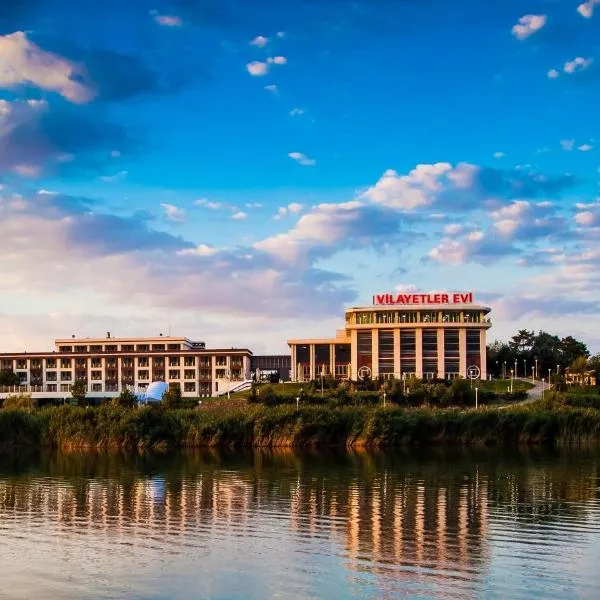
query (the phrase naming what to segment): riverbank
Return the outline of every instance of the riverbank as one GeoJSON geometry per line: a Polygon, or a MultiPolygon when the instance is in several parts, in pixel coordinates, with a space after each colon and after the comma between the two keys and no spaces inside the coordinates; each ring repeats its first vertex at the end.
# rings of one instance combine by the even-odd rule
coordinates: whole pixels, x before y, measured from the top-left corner
{"type": "Polygon", "coordinates": [[[296,407],[291,405],[273,407],[251,406],[208,411],[190,410],[163,410],[159,408],[125,409],[109,406],[94,409],[66,406],[29,412],[0,410],[0,444],[2,448],[21,446],[72,449],[94,448],[157,449],[204,447],[304,447],[327,446],[350,447],[381,447],[406,445],[473,444],[497,445],[597,443],[600,439],[600,410],[565,406],[533,405],[501,409],[485,408],[477,410],[347,406],[336,408],[317,406],[296,407]]]}

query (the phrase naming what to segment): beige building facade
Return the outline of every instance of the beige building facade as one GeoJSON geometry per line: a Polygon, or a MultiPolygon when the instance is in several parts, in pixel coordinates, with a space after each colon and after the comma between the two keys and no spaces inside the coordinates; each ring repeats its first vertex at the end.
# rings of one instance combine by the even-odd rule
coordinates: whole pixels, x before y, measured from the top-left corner
{"type": "Polygon", "coordinates": [[[307,381],[325,375],[340,379],[383,378],[403,378],[414,376],[424,379],[450,379],[474,375],[486,379],[486,334],[492,323],[489,318],[490,308],[473,302],[473,294],[383,294],[374,296],[373,305],[345,309],[345,328],[337,332],[335,338],[287,340],[291,351],[292,381],[307,381]]]}
{"type": "MultiPolygon", "coordinates": [[[[163,381],[171,385],[179,386],[184,397],[214,396],[238,389],[251,378],[251,352],[247,349],[206,349],[204,342],[195,342],[185,337],[160,336],[137,338],[114,338],[109,333],[103,338],[68,338],[55,340],[55,349],[49,352],[7,353],[0,354],[0,370],[12,371],[19,377],[21,384],[17,391],[24,391],[41,398],[62,398],[70,395],[73,383],[79,380],[85,381],[88,397],[116,397],[123,389],[131,389],[142,393],[152,381],[163,381]]],[[[0,389],[0,398],[12,391],[0,389]]]]}

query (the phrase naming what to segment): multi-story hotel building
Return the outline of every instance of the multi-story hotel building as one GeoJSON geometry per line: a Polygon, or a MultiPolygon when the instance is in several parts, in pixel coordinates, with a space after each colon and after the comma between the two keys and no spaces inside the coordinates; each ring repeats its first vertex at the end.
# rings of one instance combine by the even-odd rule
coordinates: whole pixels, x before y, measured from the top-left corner
{"type": "Polygon", "coordinates": [[[306,381],[325,375],[342,379],[379,378],[402,378],[413,376],[425,379],[467,377],[468,372],[486,379],[486,331],[492,325],[487,315],[491,309],[473,302],[473,293],[397,294],[379,294],[373,297],[373,305],[345,309],[345,328],[337,332],[335,338],[319,339],[293,339],[288,341],[291,351],[292,381],[306,381]]]}
{"type": "MultiPolygon", "coordinates": [[[[70,394],[73,382],[81,380],[86,382],[87,392],[91,398],[116,396],[125,388],[142,391],[153,381],[162,381],[180,387],[183,397],[214,396],[229,390],[233,391],[250,379],[252,353],[247,349],[206,349],[204,342],[195,342],[185,337],[162,336],[139,338],[114,338],[109,332],[105,338],[72,338],[56,340],[54,352],[0,353],[0,370],[13,371],[21,380],[21,389],[39,398],[63,398],[70,394]]],[[[0,397],[4,397],[9,390],[0,390],[0,397]]]]}

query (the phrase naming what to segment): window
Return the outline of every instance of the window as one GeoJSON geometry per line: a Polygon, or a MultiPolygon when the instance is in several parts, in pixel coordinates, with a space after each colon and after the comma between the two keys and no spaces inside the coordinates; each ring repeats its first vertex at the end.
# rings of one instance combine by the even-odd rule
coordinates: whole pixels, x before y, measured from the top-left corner
{"type": "Polygon", "coordinates": [[[75,346],[75,352],[79,353],[83,353],[87,352],[87,346],[80,345],[76,345],[78,346],[75,346]]]}
{"type": "Polygon", "coordinates": [[[211,379],[212,377],[212,371],[213,370],[204,368],[205,369],[200,369],[199,376],[202,379],[211,379]]]}
{"type": "Polygon", "coordinates": [[[184,372],[184,378],[187,379],[194,379],[195,377],[195,370],[191,369],[186,369],[184,372]]]}
{"type": "Polygon", "coordinates": [[[140,352],[147,352],[150,350],[150,346],[147,344],[138,344],[136,348],[137,351],[140,352]]]}
{"type": "Polygon", "coordinates": [[[416,373],[416,331],[413,329],[400,329],[400,366],[401,374],[407,375],[416,373]]]}
{"type": "Polygon", "coordinates": [[[60,391],[63,392],[70,392],[71,390],[71,386],[68,384],[61,384],[60,387],[60,391]]]}
{"type": "Polygon", "coordinates": [[[117,345],[106,345],[105,348],[106,352],[117,352],[117,345]]]}
{"type": "Polygon", "coordinates": [[[13,362],[11,359],[3,359],[1,363],[2,367],[2,369],[12,370],[13,362]]]}
{"type": "Polygon", "coordinates": [[[50,392],[56,392],[57,390],[57,385],[55,384],[51,384],[47,385],[47,391],[50,392]]]}
{"type": "Polygon", "coordinates": [[[149,359],[146,357],[141,357],[143,358],[138,358],[138,367],[148,367],[149,365],[149,359]]]}
{"type": "Polygon", "coordinates": [[[110,382],[106,384],[106,391],[109,392],[117,392],[118,390],[118,383],[112,382],[110,382]]]}
{"type": "Polygon", "coordinates": [[[394,371],[394,337],[393,330],[379,330],[378,334],[379,368],[379,375],[393,375],[394,371]]]}
{"type": "Polygon", "coordinates": [[[226,366],[227,362],[227,358],[224,356],[217,356],[216,359],[216,366],[226,366]]]}
{"type": "Polygon", "coordinates": [[[59,346],[59,351],[62,352],[67,353],[71,353],[73,349],[72,346],[59,346]]]}
{"type": "Polygon", "coordinates": [[[210,383],[200,383],[199,386],[199,391],[200,395],[205,396],[210,396],[212,392],[210,383]]]}
{"type": "Polygon", "coordinates": [[[46,368],[56,368],[56,359],[46,359],[46,368]]]}
{"type": "Polygon", "coordinates": [[[125,367],[133,367],[133,358],[129,357],[127,357],[122,359],[122,366],[125,367]]]}
{"type": "Polygon", "coordinates": [[[94,368],[101,368],[102,363],[101,359],[97,359],[97,358],[91,360],[91,367],[94,368]]]}
{"type": "Polygon", "coordinates": [[[42,367],[42,363],[41,359],[31,359],[30,363],[32,368],[40,368],[42,367]]]}
{"type": "Polygon", "coordinates": [[[171,351],[177,351],[181,350],[181,344],[168,344],[167,348],[171,351]]]}
{"type": "Polygon", "coordinates": [[[176,380],[180,379],[180,370],[169,370],[169,379],[172,380],[176,380]]]}
{"type": "Polygon", "coordinates": [[[46,374],[46,380],[49,381],[57,381],[57,373],[54,371],[47,371],[46,374]]]}
{"type": "Polygon", "coordinates": [[[216,369],[216,378],[219,379],[225,379],[226,377],[226,369],[222,369],[216,369]]]}
{"type": "Polygon", "coordinates": [[[460,367],[459,330],[457,329],[446,329],[444,332],[444,347],[445,373],[447,377],[452,374],[460,373],[460,367]]]}
{"type": "Polygon", "coordinates": [[[184,360],[184,366],[188,367],[192,367],[195,366],[195,357],[185,357],[184,360]]]}
{"type": "Polygon", "coordinates": [[[152,346],[152,350],[155,351],[164,351],[165,349],[165,345],[163,344],[153,344],[152,346]]]}
{"type": "Polygon", "coordinates": [[[94,380],[101,380],[102,378],[102,371],[97,370],[91,372],[91,379],[94,380]]]}
{"type": "Polygon", "coordinates": [[[27,361],[22,359],[18,359],[16,368],[19,369],[26,369],[27,367],[27,361]]]}
{"type": "Polygon", "coordinates": [[[164,358],[154,358],[153,361],[153,367],[164,367],[165,363],[165,362],[164,358]]]}
{"type": "Polygon", "coordinates": [[[138,371],[138,379],[143,380],[148,380],[149,378],[149,371],[147,370],[142,370],[138,371]]]}
{"type": "Polygon", "coordinates": [[[134,345],[132,344],[124,344],[121,346],[121,350],[124,352],[133,352],[134,350],[134,345]]]}
{"type": "Polygon", "coordinates": [[[94,392],[101,392],[102,390],[102,384],[100,383],[93,383],[91,386],[91,391],[94,392]]]}
{"type": "Polygon", "coordinates": [[[61,372],[61,378],[60,376],[61,381],[71,381],[72,379],[72,373],[69,371],[65,371],[67,372],[61,372]]]}
{"type": "Polygon", "coordinates": [[[200,357],[200,366],[205,367],[211,367],[212,365],[212,361],[211,357],[204,356],[206,357],[200,357]]]}
{"type": "Polygon", "coordinates": [[[169,357],[169,366],[179,366],[180,364],[180,358],[178,357],[169,357]]]}
{"type": "Polygon", "coordinates": [[[91,345],[90,348],[90,352],[95,353],[102,352],[102,346],[100,345],[91,345]]]}
{"type": "Polygon", "coordinates": [[[424,377],[427,379],[432,379],[438,374],[438,357],[437,334],[437,330],[425,329],[422,333],[422,343],[423,371],[424,377]]]}
{"type": "Polygon", "coordinates": [[[65,358],[61,359],[61,368],[71,368],[71,359],[63,359],[65,358]]]}
{"type": "Polygon", "coordinates": [[[196,390],[196,384],[193,382],[185,382],[184,385],[184,392],[195,392],[196,390]]]}
{"type": "Polygon", "coordinates": [[[117,367],[117,359],[115,358],[110,358],[106,360],[106,366],[110,368],[114,368],[117,367]]]}
{"type": "Polygon", "coordinates": [[[76,367],[86,367],[87,363],[86,359],[76,359],[75,362],[76,367]]]}

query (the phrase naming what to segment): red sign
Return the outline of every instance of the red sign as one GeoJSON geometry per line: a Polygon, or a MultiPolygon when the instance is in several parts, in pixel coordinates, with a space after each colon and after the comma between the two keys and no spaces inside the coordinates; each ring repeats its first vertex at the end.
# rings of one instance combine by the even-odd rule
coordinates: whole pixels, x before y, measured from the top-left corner
{"type": "Polygon", "coordinates": [[[473,292],[465,293],[451,293],[403,294],[393,294],[389,293],[383,294],[377,294],[373,296],[373,304],[378,305],[417,305],[440,304],[469,304],[473,303],[473,292]]]}

